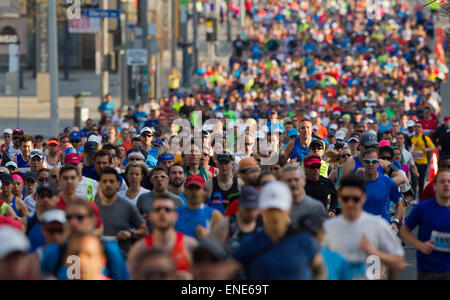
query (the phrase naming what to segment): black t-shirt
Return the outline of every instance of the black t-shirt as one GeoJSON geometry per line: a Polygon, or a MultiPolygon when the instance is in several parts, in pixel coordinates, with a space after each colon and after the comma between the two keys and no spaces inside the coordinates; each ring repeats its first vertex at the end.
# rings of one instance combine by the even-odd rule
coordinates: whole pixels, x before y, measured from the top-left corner
{"type": "Polygon", "coordinates": [[[306,180],[305,191],[307,195],[318,200],[323,204],[326,209],[328,205],[328,196],[331,195],[330,207],[329,211],[335,212],[337,205],[337,192],[333,183],[330,179],[320,176],[318,181],[314,181],[306,180]]]}

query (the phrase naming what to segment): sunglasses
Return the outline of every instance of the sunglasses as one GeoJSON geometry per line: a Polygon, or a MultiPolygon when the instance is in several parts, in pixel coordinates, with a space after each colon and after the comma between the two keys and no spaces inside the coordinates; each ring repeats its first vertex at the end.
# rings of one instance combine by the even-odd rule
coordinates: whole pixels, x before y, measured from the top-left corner
{"type": "Polygon", "coordinates": [[[64,231],[64,229],[60,228],[62,229],[46,229],[45,231],[49,233],[50,234],[62,234],[64,231]]]}
{"type": "Polygon", "coordinates": [[[75,218],[79,221],[82,221],[88,216],[84,215],[79,215],[75,214],[73,215],[68,215],[67,214],[66,219],[69,221],[75,218]]]}
{"type": "Polygon", "coordinates": [[[256,171],[260,171],[260,168],[258,167],[252,167],[254,168],[250,168],[244,169],[239,171],[240,174],[244,174],[256,171]]]}
{"type": "Polygon", "coordinates": [[[367,164],[378,164],[379,160],[374,160],[364,159],[363,162],[367,164]]]}
{"type": "Polygon", "coordinates": [[[321,146],[313,146],[312,145],[311,150],[323,150],[323,147],[321,146]]]}
{"type": "Polygon", "coordinates": [[[252,146],[254,144],[252,143],[245,143],[245,146],[252,146]]]}
{"type": "Polygon", "coordinates": [[[38,181],[42,183],[45,182],[49,181],[48,180],[48,178],[38,178],[38,181]]]}
{"type": "Polygon", "coordinates": [[[11,170],[15,170],[18,169],[14,166],[11,165],[7,167],[7,168],[11,170]]]}
{"type": "Polygon", "coordinates": [[[174,212],[176,210],[171,208],[165,207],[156,207],[152,209],[153,212],[160,213],[162,211],[164,211],[166,213],[174,212]]]}
{"type": "Polygon", "coordinates": [[[391,159],[392,161],[392,157],[388,156],[383,156],[385,157],[381,157],[381,159],[390,161],[391,159]]]}
{"type": "Polygon", "coordinates": [[[320,164],[316,164],[312,165],[306,167],[312,170],[318,170],[322,167],[321,166],[320,164]]]}
{"type": "Polygon", "coordinates": [[[342,153],[341,158],[345,158],[353,156],[351,154],[347,153],[348,154],[343,154],[342,153]]]}
{"type": "Polygon", "coordinates": [[[80,140],[73,140],[70,142],[75,143],[79,143],[82,141],[80,140]]]}
{"type": "Polygon", "coordinates": [[[351,200],[356,203],[360,202],[361,200],[361,198],[360,197],[348,196],[343,196],[341,197],[342,201],[343,202],[347,203],[350,199],[351,200]]]}
{"type": "Polygon", "coordinates": [[[154,136],[150,134],[149,134],[145,135],[140,135],[144,138],[149,138],[154,136]]]}
{"type": "Polygon", "coordinates": [[[151,177],[153,178],[151,179],[156,180],[163,180],[167,179],[167,176],[165,175],[158,176],[156,175],[151,177]]]}
{"type": "Polygon", "coordinates": [[[50,175],[50,178],[55,179],[59,178],[58,177],[58,175],[57,174],[54,174],[50,175]]]}
{"type": "Polygon", "coordinates": [[[52,193],[41,193],[37,195],[39,196],[38,197],[43,199],[44,198],[53,198],[54,196],[54,194],[52,193]]]}

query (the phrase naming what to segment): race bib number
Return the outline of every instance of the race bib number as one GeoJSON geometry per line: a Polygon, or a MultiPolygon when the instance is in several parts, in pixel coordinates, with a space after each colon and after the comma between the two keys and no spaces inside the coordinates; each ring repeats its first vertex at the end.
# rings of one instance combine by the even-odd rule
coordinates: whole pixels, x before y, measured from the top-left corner
{"type": "Polygon", "coordinates": [[[414,151],[412,152],[413,158],[418,159],[423,157],[423,152],[421,151],[414,151]]]}
{"type": "Polygon", "coordinates": [[[444,233],[436,231],[432,231],[431,239],[434,243],[434,249],[435,251],[444,252],[450,253],[450,233],[444,233]]]}

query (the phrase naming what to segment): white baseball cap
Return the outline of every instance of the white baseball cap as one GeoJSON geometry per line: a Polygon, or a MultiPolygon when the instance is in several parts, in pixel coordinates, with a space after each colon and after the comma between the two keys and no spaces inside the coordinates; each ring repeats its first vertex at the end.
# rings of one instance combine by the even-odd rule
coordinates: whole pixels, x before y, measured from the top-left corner
{"type": "Polygon", "coordinates": [[[409,120],[407,123],[407,127],[409,128],[410,127],[414,127],[416,124],[416,122],[412,120],[409,120]]]}
{"type": "Polygon", "coordinates": [[[148,127],[144,127],[140,132],[140,136],[141,135],[145,132],[149,132],[153,134],[155,133],[155,130],[152,128],[148,127]]]}
{"type": "Polygon", "coordinates": [[[12,135],[13,134],[13,130],[9,128],[7,128],[3,130],[3,134],[8,134],[12,135]]]}
{"type": "Polygon", "coordinates": [[[19,230],[11,226],[6,225],[2,225],[0,228],[0,241],[2,241],[0,244],[0,260],[12,253],[17,252],[28,253],[30,247],[30,243],[25,235],[19,230]]]}
{"type": "Polygon", "coordinates": [[[330,129],[337,131],[338,129],[338,125],[334,123],[330,125],[329,128],[330,129]]]}
{"type": "Polygon", "coordinates": [[[259,208],[262,210],[273,208],[282,210],[283,211],[287,211],[291,209],[292,203],[292,196],[291,192],[289,188],[285,183],[278,181],[274,181],[265,185],[261,191],[259,199],[259,208]]]}
{"type": "Polygon", "coordinates": [[[90,137],[89,135],[88,142],[94,142],[98,144],[99,145],[101,144],[102,138],[102,137],[95,135],[91,135],[90,137]]]}
{"type": "Polygon", "coordinates": [[[57,222],[63,224],[67,223],[66,222],[66,215],[64,211],[59,209],[51,209],[53,210],[46,211],[46,212],[42,214],[42,219],[43,223],[48,223],[57,222]]]}
{"type": "Polygon", "coordinates": [[[316,118],[318,116],[317,112],[313,111],[311,112],[310,112],[309,116],[312,118],[316,118]]]}
{"type": "Polygon", "coordinates": [[[344,140],[346,136],[345,132],[341,130],[340,130],[336,132],[335,137],[338,140],[344,140]]]}

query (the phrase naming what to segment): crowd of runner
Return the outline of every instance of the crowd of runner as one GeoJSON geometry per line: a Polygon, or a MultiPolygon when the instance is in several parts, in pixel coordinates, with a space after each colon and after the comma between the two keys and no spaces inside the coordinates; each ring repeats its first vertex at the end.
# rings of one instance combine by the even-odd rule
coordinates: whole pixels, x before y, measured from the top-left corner
{"type": "Polygon", "coordinates": [[[194,74],[192,94],[184,94],[179,88],[179,72],[169,74],[170,96],[127,108],[117,108],[111,95],[106,95],[99,106],[100,120],[87,120],[84,128],[67,128],[57,137],[32,136],[19,129],[4,128],[0,173],[0,279],[248,279],[396,279],[405,265],[403,246],[408,243],[417,249],[418,279],[450,279],[450,117],[440,113],[441,100],[440,86],[448,77],[445,62],[434,49],[436,19],[420,7],[411,7],[408,1],[380,1],[374,13],[365,1],[247,1],[245,5],[248,28],[233,41],[233,53],[227,66],[201,64],[194,74]],[[379,278],[367,271],[374,257],[380,261],[379,278]]]}

